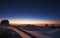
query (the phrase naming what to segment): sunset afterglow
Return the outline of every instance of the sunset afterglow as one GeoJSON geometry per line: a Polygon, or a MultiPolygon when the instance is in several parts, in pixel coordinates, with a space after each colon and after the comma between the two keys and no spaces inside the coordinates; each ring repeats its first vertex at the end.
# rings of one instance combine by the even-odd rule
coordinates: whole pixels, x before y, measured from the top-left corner
{"type": "Polygon", "coordinates": [[[38,20],[10,20],[10,24],[59,24],[60,22],[56,22],[48,21],[44,21],[40,20],[42,21],[38,20]]]}
{"type": "Polygon", "coordinates": [[[10,20],[10,23],[17,24],[35,24],[39,23],[39,21],[29,20],[10,20]]]}

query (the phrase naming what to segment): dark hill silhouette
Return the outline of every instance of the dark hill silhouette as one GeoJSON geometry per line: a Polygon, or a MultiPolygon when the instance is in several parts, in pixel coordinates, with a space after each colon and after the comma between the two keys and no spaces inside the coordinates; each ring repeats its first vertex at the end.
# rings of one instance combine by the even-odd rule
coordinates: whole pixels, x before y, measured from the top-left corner
{"type": "Polygon", "coordinates": [[[1,22],[1,26],[10,26],[9,21],[7,20],[2,20],[1,22]]]}

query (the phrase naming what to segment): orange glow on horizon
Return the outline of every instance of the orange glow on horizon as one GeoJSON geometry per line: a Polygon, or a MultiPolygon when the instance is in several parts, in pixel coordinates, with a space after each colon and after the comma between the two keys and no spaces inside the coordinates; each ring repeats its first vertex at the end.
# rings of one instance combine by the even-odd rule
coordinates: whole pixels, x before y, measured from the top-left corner
{"type": "MultiPolygon", "coordinates": [[[[31,20],[9,20],[10,24],[19,24],[17,25],[22,24],[60,24],[60,22],[56,22],[50,21],[43,21],[31,20]]],[[[1,21],[1,20],[0,19],[0,21],[1,21]]]]}
{"type": "Polygon", "coordinates": [[[29,20],[17,21],[10,20],[10,24],[60,24],[60,22],[56,22],[44,21],[39,21],[29,20]]]}

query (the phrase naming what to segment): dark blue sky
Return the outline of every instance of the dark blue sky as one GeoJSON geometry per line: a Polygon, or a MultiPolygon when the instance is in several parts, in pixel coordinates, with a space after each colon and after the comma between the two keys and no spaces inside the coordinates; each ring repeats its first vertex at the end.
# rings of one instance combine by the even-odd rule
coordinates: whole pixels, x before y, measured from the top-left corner
{"type": "Polygon", "coordinates": [[[0,1],[0,19],[14,19],[12,18],[21,19],[35,19],[40,20],[41,19],[51,21],[60,21],[60,1],[58,0],[3,0],[5,1],[0,1]]]}

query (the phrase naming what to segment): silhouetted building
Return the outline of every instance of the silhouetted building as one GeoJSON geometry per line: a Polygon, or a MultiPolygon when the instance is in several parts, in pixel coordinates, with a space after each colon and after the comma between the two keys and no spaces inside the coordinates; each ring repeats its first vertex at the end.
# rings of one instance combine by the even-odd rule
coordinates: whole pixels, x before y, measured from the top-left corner
{"type": "Polygon", "coordinates": [[[48,27],[48,24],[45,24],[46,27],[48,27]]]}
{"type": "Polygon", "coordinates": [[[1,26],[9,26],[10,25],[8,20],[2,20],[1,22],[1,26]]]}

